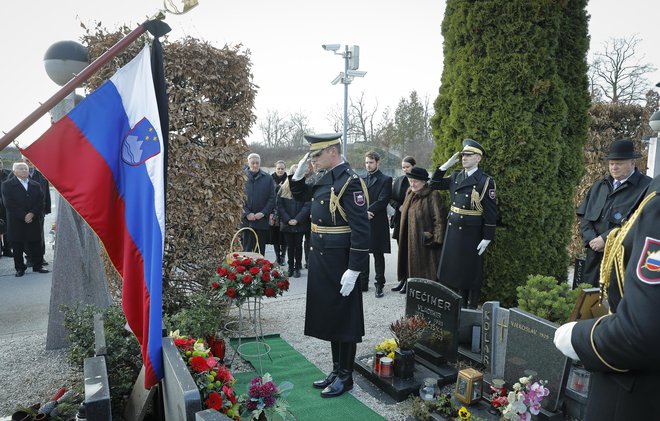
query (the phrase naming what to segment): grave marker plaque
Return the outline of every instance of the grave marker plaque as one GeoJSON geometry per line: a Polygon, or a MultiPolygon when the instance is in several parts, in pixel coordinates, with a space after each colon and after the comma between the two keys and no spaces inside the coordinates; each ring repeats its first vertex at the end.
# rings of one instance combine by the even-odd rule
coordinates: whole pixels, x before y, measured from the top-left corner
{"type": "Polygon", "coordinates": [[[407,285],[406,302],[406,316],[420,315],[426,319],[431,326],[425,333],[422,339],[415,348],[418,355],[437,365],[442,364],[446,361],[456,361],[458,349],[458,320],[461,307],[461,297],[450,289],[434,281],[416,278],[410,278],[407,285]]]}
{"type": "Polygon", "coordinates": [[[554,345],[553,340],[557,325],[546,320],[515,308],[509,311],[509,320],[507,332],[507,343],[504,370],[504,378],[510,386],[518,382],[519,378],[527,376],[530,371],[536,373],[533,380],[548,380],[546,387],[550,390],[550,395],[543,400],[542,407],[550,411],[556,411],[559,403],[560,392],[565,384],[568,367],[568,360],[554,345]]]}

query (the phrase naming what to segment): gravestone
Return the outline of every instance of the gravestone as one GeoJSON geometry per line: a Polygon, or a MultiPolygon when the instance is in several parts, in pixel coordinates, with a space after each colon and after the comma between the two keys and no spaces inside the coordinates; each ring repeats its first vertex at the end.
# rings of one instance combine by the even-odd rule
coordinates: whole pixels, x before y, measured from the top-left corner
{"type": "Polygon", "coordinates": [[[405,316],[419,315],[425,318],[430,324],[423,337],[415,347],[416,355],[435,366],[441,366],[447,361],[455,361],[458,353],[458,339],[459,315],[461,307],[461,297],[450,289],[435,281],[417,278],[409,278],[407,285],[405,316]]]}
{"type": "Polygon", "coordinates": [[[553,340],[557,325],[546,320],[515,308],[509,310],[509,320],[507,332],[507,338],[506,355],[504,369],[504,378],[510,387],[521,378],[527,376],[530,371],[536,373],[533,380],[548,380],[546,386],[550,391],[550,395],[543,400],[542,407],[549,411],[556,411],[558,406],[561,393],[565,384],[568,371],[568,360],[554,345],[553,340]]]}
{"type": "Polygon", "coordinates": [[[213,409],[206,409],[208,410],[201,411],[196,413],[195,421],[230,421],[233,419],[213,409]]]}
{"type": "Polygon", "coordinates": [[[481,309],[471,309],[463,308],[460,310],[459,321],[458,338],[459,346],[458,351],[460,355],[470,360],[480,364],[482,363],[481,347],[482,321],[483,316],[481,309]]]}
{"type": "Polygon", "coordinates": [[[112,420],[110,391],[106,363],[105,357],[101,356],[97,356],[84,359],[84,382],[85,406],[87,413],[87,419],[92,420],[112,420]]]}
{"type": "Polygon", "coordinates": [[[499,302],[495,301],[484,302],[482,309],[483,314],[482,333],[482,351],[484,370],[484,381],[491,386],[493,379],[498,378],[503,379],[507,340],[507,335],[509,316],[509,310],[499,306],[499,302]]]}
{"type": "Polygon", "coordinates": [[[198,389],[186,365],[180,355],[171,337],[165,337],[162,344],[164,372],[164,376],[162,381],[164,410],[166,419],[170,419],[191,421],[195,420],[195,414],[202,410],[201,397],[198,389]]]}
{"type": "Polygon", "coordinates": [[[579,284],[584,282],[584,271],[585,259],[580,258],[576,258],[574,265],[574,270],[572,282],[572,289],[576,289],[579,284]]]}

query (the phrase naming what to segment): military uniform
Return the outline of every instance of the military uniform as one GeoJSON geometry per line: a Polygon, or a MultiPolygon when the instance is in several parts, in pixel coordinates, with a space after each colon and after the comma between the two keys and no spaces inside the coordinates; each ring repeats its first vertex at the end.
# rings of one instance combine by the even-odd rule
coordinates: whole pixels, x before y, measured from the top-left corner
{"type": "Polygon", "coordinates": [[[341,287],[340,282],[343,273],[348,269],[364,271],[369,261],[369,221],[367,215],[367,197],[359,177],[346,162],[326,172],[313,186],[305,185],[305,179],[296,181],[290,180],[291,191],[295,199],[301,201],[311,196],[311,219],[312,225],[305,326],[304,331],[306,335],[329,341],[352,342],[361,342],[364,331],[364,323],[362,297],[360,289],[356,287],[348,297],[342,297],[339,292],[341,287]],[[332,195],[338,198],[338,207],[333,205],[332,195]]]}
{"type": "Polygon", "coordinates": [[[589,190],[576,212],[580,219],[581,236],[586,250],[586,257],[583,277],[584,281],[598,287],[600,266],[604,253],[592,250],[589,246],[589,242],[600,235],[605,240],[612,229],[620,226],[624,217],[629,213],[639,196],[646,188],[652,179],[635,169],[632,175],[617,189],[613,191],[613,178],[608,176],[596,182],[589,190]]]}
{"type": "Polygon", "coordinates": [[[587,406],[586,420],[611,420],[660,419],[660,401],[653,397],[658,395],[656,389],[660,383],[660,177],[654,179],[634,206],[637,210],[622,227],[611,232],[607,241],[602,273],[604,282],[609,283],[609,299],[611,314],[600,318],[578,322],[572,329],[571,343],[580,360],[591,373],[589,398],[587,406]]]}

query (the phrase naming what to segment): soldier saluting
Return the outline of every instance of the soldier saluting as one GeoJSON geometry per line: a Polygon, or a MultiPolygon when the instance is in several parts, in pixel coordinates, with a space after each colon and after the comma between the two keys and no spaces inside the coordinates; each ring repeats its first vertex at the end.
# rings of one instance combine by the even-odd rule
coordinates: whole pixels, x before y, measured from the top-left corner
{"type": "Polygon", "coordinates": [[[305,135],[305,139],[310,143],[310,152],[301,160],[295,173],[291,176],[290,187],[295,200],[311,201],[311,240],[304,333],[331,343],[333,370],[325,379],[314,382],[313,387],[321,389],[321,397],[336,397],[351,389],[353,385],[352,375],[357,343],[362,341],[364,333],[364,320],[361,288],[354,288],[358,275],[368,266],[370,229],[367,212],[368,200],[366,188],[360,178],[341,157],[340,134],[322,134],[318,135],[305,135]],[[315,159],[316,166],[323,173],[314,184],[306,185],[304,175],[309,157],[315,159]]]}
{"type": "Polygon", "coordinates": [[[475,309],[479,301],[480,290],[483,280],[483,253],[494,238],[496,225],[496,191],[494,179],[477,167],[485,154],[484,148],[477,142],[466,138],[463,142],[463,149],[455,154],[435,171],[429,184],[432,189],[449,191],[451,203],[443,248],[437,275],[438,281],[460,293],[463,298],[463,305],[475,309]],[[460,154],[464,169],[445,178],[446,171],[457,162],[460,154]]]}

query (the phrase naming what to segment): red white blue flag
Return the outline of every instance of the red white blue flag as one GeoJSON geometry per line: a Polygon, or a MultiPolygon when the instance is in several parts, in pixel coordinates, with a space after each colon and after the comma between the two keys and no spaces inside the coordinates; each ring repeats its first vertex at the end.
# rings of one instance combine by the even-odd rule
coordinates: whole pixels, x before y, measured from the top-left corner
{"type": "Polygon", "coordinates": [[[33,143],[22,151],[46,177],[97,234],[123,281],[122,304],[128,323],[140,344],[146,372],[145,387],[150,388],[163,377],[162,352],[162,269],[165,221],[164,196],[164,141],[150,61],[150,49],[147,45],[138,55],[33,143]]]}

